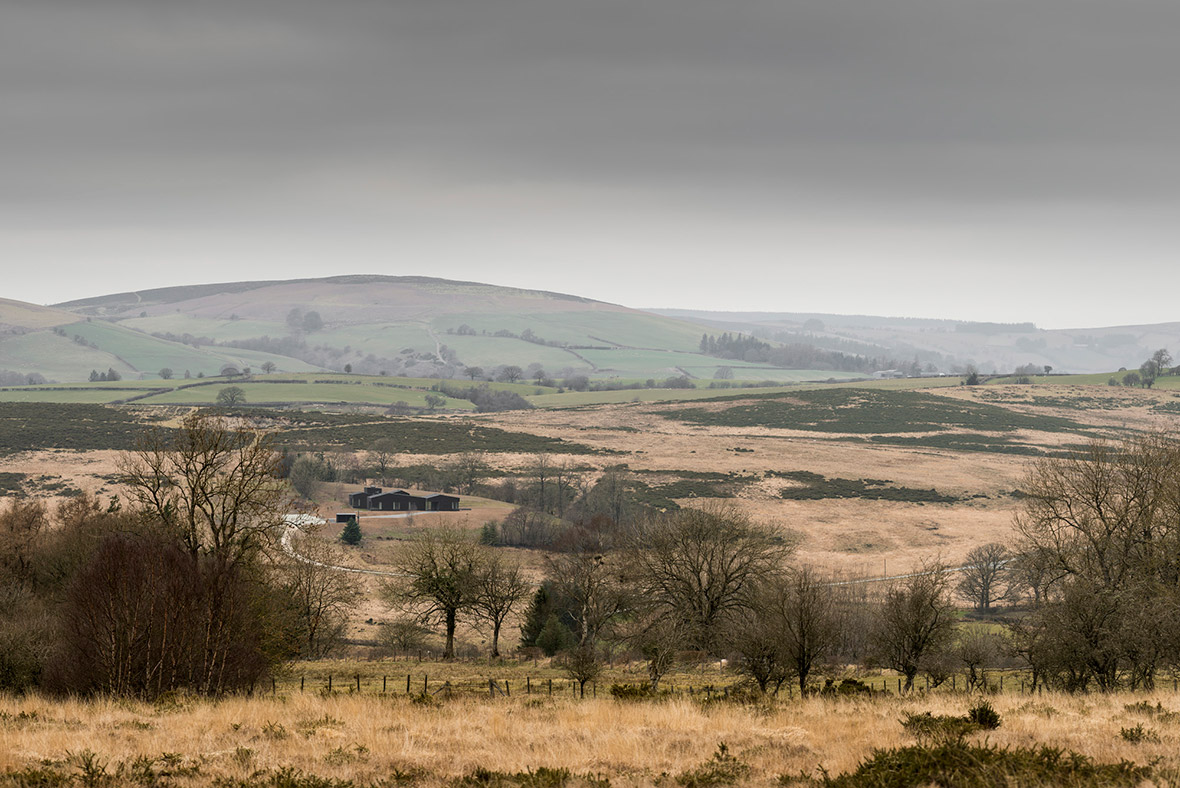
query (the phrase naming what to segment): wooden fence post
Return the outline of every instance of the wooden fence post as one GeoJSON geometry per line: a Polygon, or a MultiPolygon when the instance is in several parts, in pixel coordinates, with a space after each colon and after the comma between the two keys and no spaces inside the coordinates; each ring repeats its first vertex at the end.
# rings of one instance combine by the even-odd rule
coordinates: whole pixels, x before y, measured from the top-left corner
{"type": "Polygon", "coordinates": [[[328,691],[331,692],[332,690],[332,675],[330,672],[328,675],[328,691]]]}
{"type": "Polygon", "coordinates": [[[410,695],[411,689],[411,674],[408,673],[406,681],[406,693],[410,695]]]}
{"type": "Polygon", "coordinates": [[[305,677],[301,675],[300,682],[300,688],[301,694],[304,690],[304,685],[305,677]]]}
{"type": "Polygon", "coordinates": [[[356,676],[356,690],[359,694],[361,690],[361,682],[359,672],[356,676]]]}
{"type": "Polygon", "coordinates": [[[387,689],[387,676],[383,676],[382,694],[386,693],[387,689]]]}

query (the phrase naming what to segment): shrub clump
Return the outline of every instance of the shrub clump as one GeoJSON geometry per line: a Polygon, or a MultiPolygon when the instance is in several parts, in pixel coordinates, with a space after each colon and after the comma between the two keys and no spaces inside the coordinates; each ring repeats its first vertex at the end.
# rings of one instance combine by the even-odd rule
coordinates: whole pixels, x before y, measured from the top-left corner
{"type": "Polygon", "coordinates": [[[875,690],[866,683],[856,679],[847,678],[842,680],[837,684],[831,679],[826,679],[820,694],[827,696],[842,696],[846,697],[869,696],[882,693],[880,690],[875,690]]]}
{"type": "Polygon", "coordinates": [[[917,785],[954,786],[958,788],[1006,788],[1010,786],[1068,786],[1072,788],[1102,788],[1138,785],[1152,777],[1152,768],[1124,760],[1117,763],[1098,763],[1081,754],[1047,746],[1036,748],[1006,748],[984,745],[978,746],[955,742],[931,746],[916,746],[877,750],[854,771],[832,778],[825,775],[813,783],[830,788],[906,788],[917,785]]]}
{"type": "Polygon", "coordinates": [[[986,730],[993,730],[998,728],[1001,722],[1001,718],[999,714],[986,699],[970,709],[965,717],[980,728],[986,730]]]}
{"type": "Polygon", "coordinates": [[[677,784],[683,788],[709,788],[733,785],[748,774],[750,766],[730,754],[726,744],[721,742],[711,759],[690,770],[682,773],[675,778],[677,784]]]}
{"type": "Polygon", "coordinates": [[[553,768],[541,766],[536,769],[512,773],[489,770],[480,766],[469,774],[454,781],[455,788],[564,788],[568,785],[586,786],[586,788],[610,788],[610,780],[604,776],[587,774],[575,775],[565,768],[553,768]]]}
{"type": "Polygon", "coordinates": [[[947,715],[934,715],[929,712],[919,714],[907,713],[901,725],[921,743],[947,744],[952,743],[961,743],[966,736],[980,730],[980,726],[963,716],[947,715]]]}

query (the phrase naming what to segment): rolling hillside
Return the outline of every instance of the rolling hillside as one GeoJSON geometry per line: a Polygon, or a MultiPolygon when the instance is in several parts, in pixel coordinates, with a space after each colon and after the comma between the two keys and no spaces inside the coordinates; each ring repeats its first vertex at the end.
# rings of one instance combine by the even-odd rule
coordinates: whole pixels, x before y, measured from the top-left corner
{"type": "MultiPolygon", "coordinates": [[[[76,334],[96,347],[69,362],[78,371],[71,377],[65,364],[55,366],[53,378],[76,381],[91,369],[113,368],[123,376],[152,377],[163,367],[210,375],[228,363],[258,370],[269,360],[279,372],[330,370],[372,375],[461,378],[480,366],[484,377],[495,377],[498,367],[517,365],[529,379],[540,370],[553,379],[582,374],[592,379],[662,380],[671,376],[710,381],[722,366],[732,367],[734,379],[789,381],[853,377],[821,370],[784,370],[765,365],[723,360],[699,353],[700,328],[690,322],[569,295],[428,278],[360,275],[274,282],[246,282],[168,288],[90,298],[57,305],[57,310],[73,314],[75,322],[65,326],[69,341],[76,334]]],[[[14,365],[7,368],[32,371],[27,363],[14,365]]],[[[25,352],[20,359],[29,363],[33,354],[25,352]]]]}
{"type": "Polygon", "coordinates": [[[653,313],[693,321],[710,331],[740,331],[778,342],[804,342],[832,350],[918,359],[922,363],[945,369],[951,366],[971,363],[984,372],[1009,372],[1022,365],[1049,366],[1058,371],[1084,374],[1109,373],[1122,367],[1134,369],[1160,347],[1180,351],[1180,322],[1158,324],[1066,329],[1039,329],[1032,323],[1013,324],[871,316],[796,313],[714,312],[657,308],[653,313]]]}
{"type": "Polygon", "coordinates": [[[111,371],[120,380],[156,380],[168,369],[176,379],[216,376],[228,367],[288,374],[330,372],[392,377],[494,379],[507,367],[519,367],[520,380],[585,378],[622,384],[685,378],[701,386],[717,378],[782,384],[863,378],[887,363],[931,374],[951,372],[969,363],[984,371],[1008,372],[1020,365],[1051,366],[1057,372],[1110,372],[1121,367],[1134,368],[1157,347],[1180,349],[1180,323],[1116,328],[1045,331],[1034,326],[861,316],[671,311],[659,314],[564,294],[421,277],[358,275],[282,281],[258,281],[176,287],[100,296],[47,307],[0,299],[0,384],[10,386],[32,379],[74,383],[111,371]],[[702,334],[720,335],[752,334],[765,341],[760,351],[702,354],[702,334]]]}

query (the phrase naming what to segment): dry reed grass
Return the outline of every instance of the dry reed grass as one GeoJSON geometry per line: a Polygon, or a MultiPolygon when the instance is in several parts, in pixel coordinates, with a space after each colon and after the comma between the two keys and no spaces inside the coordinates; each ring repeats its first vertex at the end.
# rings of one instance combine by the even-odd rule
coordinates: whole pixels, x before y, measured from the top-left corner
{"type": "MultiPolygon", "coordinates": [[[[654,785],[707,761],[721,741],[751,769],[744,783],[764,786],[783,774],[815,773],[819,766],[834,774],[852,769],[874,749],[914,743],[898,722],[905,712],[963,713],[977,699],[961,695],[779,701],[762,705],[702,704],[683,697],[665,702],[628,703],[606,699],[464,698],[427,707],[399,697],[311,694],[272,698],[231,698],[219,701],[183,700],[175,704],[154,705],[129,701],[0,697],[0,774],[89,749],[107,764],[175,752],[201,767],[197,774],[177,780],[182,785],[208,784],[215,777],[243,778],[256,770],[289,767],[317,775],[369,782],[400,772],[422,770],[426,784],[437,784],[481,767],[510,773],[544,766],[609,776],[616,785],[654,785]]],[[[1004,722],[985,739],[998,745],[1051,745],[1077,751],[1100,761],[1154,762],[1164,769],[1180,769],[1180,722],[1125,710],[1125,704],[1142,700],[1180,709],[1180,696],[1162,691],[1153,695],[1063,696],[999,696],[991,699],[1004,722]],[[1159,740],[1130,743],[1119,732],[1142,722],[1159,740]]]]}

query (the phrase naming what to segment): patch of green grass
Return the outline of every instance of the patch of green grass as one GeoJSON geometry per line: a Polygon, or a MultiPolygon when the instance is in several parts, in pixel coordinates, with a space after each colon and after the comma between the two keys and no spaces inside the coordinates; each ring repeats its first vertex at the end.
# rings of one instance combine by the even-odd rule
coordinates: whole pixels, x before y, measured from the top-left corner
{"type": "MultiPolygon", "coordinates": [[[[309,383],[223,380],[213,383],[187,386],[138,400],[142,404],[166,404],[213,405],[221,389],[231,385],[243,389],[246,403],[253,405],[291,405],[321,403],[334,403],[390,405],[402,400],[412,407],[426,408],[425,398],[430,392],[414,389],[405,389],[366,384],[309,383]]],[[[469,401],[448,397],[443,409],[452,410],[471,410],[475,407],[469,401]]]]}

